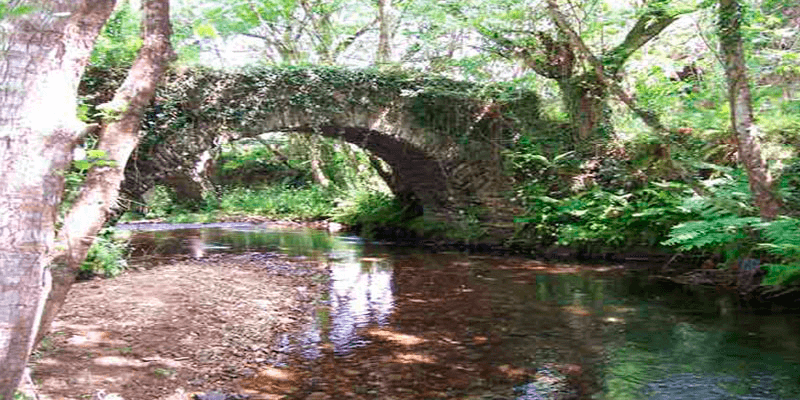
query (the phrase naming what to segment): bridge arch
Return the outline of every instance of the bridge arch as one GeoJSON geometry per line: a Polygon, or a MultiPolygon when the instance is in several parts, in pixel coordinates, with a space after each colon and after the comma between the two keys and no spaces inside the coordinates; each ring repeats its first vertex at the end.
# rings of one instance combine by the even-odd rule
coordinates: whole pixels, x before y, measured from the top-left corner
{"type": "Polygon", "coordinates": [[[144,139],[127,166],[122,192],[135,199],[159,182],[198,180],[197,167],[210,150],[224,142],[277,131],[314,133],[341,139],[365,149],[385,161],[392,169],[390,186],[396,194],[414,195],[428,212],[449,213],[468,206],[481,205],[493,210],[503,201],[501,194],[511,187],[503,171],[502,152],[523,129],[534,129],[541,124],[538,98],[534,93],[501,86],[484,86],[438,78],[416,77],[402,74],[332,68],[311,67],[307,68],[263,68],[232,72],[200,69],[172,73],[159,90],[143,124],[144,139]]]}

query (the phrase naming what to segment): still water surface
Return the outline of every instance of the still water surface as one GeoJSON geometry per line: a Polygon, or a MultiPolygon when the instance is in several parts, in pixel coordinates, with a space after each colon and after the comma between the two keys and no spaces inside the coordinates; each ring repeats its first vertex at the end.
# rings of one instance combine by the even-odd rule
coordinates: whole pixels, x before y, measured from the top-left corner
{"type": "Polygon", "coordinates": [[[221,224],[213,226],[176,227],[155,225],[132,232],[133,257],[182,255],[201,258],[213,253],[274,252],[328,263],[331,278],[315,312],[314,324],[302,332],[284,335],[278,345],[292,356],[271,362],[300,364],[315,377],[307,390],[375,398],[390,391],[398,398],[514,398],[522,400],[560,398],[637,399],[800,399],[800,315],[755,313],[737,305],[734,297],[711,291],[704,292],[654,283],[641,273],[614,266],[553,265],[522,258],[442,253],[370,243],[353,236],[338,236],[315,230],[266,229],[248,224],[221,224]]]}

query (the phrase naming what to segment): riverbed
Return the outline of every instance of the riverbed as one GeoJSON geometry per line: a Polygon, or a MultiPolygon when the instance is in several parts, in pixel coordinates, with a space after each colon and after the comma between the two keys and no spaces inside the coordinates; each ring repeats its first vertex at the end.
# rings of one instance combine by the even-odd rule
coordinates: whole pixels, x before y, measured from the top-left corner
{"type": "Polygon", "coordinates": [[[588,265],[548,263],[529,259],[398,247],[318,230],[277,228],[251,224],[220,224],[191,226],[145,225],[127,226],[133,248],[131,263],[137,268],[121,278],[79,283],[76,299],[61,318],[49,351],[40,351],[34,375],[61,398],[78,398],[86,394],[120,392],[125,399],[180,398],[217,393],[224,398],[414,399],[800,399],[800,315],[747,309],[733,294],[713,289],[693,289],[651,280],[642,269],[616,264],[588,265]],[[116,362],[134,365],[125,375],[81,380],[57,375],[55,366],[69,355],[86,363],[75,371],[89,371],[113,352],[116,362]],[[160,314],[172,298],[193,298],[193,314],[206,328],[184,329],[160,314]],[[106,325],[115,322],[111,311],[139,310],[138,316],[118,315],[117,324],[129,320],[141,325],[139,340],[110,325],[87,328],[96,313],[103,313],[106,325]],[[163,299],[147,297],[146,288],[162,289],[180,283],[182,291],[163,299]],[[158,334],[185,344],[183,353],[170,345],[158,350],[158,334]],[[151,348],[142,348],[136,342],[152,336],[151,348]],[[159,385],[159,391],[137,389],[137,385],[159,385]],[[97,336],[96,347],[78,347],[91,341],[92,332],[97,336]],[[259,323],[269,334],[257,334],[259,323]],[[271,307],[274,315],[258,314],[271,307]],[[163,329],[151,329],[155,319],[163,329]],[[135,378],[138,370],[150,378],[135,378]]]}

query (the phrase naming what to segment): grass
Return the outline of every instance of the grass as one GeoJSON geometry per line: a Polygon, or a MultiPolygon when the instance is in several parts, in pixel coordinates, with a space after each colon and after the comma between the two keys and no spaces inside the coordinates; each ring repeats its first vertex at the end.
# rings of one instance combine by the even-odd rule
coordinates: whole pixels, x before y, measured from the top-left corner
{"type": "Polygon", "coordinates": [[[334,201],[333,194],[319,186],[314,185],[302,188],[295,188],[288,186],[270,186],[257,189],[245,188],[235,188],[225,193],[220,197],[217,211],[224,213],[246,213],[269,217],[279,217],[291,219],[310,220],[320,219],[331,215],[334,208],[334,201]]]}
{"type": "Polygon", "coordinates": [[[243,219],[249,216],[257,216],[273,219],[296,220],[315,220],[324,219],[332,215],[335,208],[336,190],[327,190],[315,184],[299,188],[286,185],[256,187],[237,187],[227,190],[218,197],[210,196],[206,197],[205,202],[192,209],[175,201],[173,196],[166,187],[157,187],[154,196],[147,205],[146,212],[138,214],[128,213],[123,220],[134,220],[140,217],[147,219],[161,219],[171,223],[215,222],[222,220],[243,219]]]}
{"type": "Polygon", "coordinates": [[[154,374],[160,377],[165,378],[169,378],[173,377],[176,373],[176,371],[172,369],[168,368],[155,368],[153,371],[154,374]]]}

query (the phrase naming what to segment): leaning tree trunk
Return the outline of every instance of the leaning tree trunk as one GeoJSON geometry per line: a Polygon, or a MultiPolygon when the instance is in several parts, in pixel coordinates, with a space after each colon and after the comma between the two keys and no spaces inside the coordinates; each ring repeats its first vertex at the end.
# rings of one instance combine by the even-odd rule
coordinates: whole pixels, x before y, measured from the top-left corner
{"type": "Polygon", "coordinates": [[[40,340],[59,310],[96,235],[102,227],[116,202],[124,175],[125,166],[133,150],[139,142],[139,129],[145,108],[152,100],[157,86],[173,53],[170,42],[169,0],[145,0],[143,4],[144,13],[142,27],[143,45],[126,79],[116,92],[112,101],[102,107],[112,108],[111,113],[114,117],[104,121],[97,149],[104,152],[106,159],[90,170],[79,196],[65,218],[63,228],[59,231],[57,241],[60,245],[52,257],[53,288],[47,301],[42,320],[42,327],[38,336],[40,340]]]}
{"type": "Polygon", "coordinates": [[[738,148],[739,158],[747,170],[750,189],[762,218],[769,220],[774,219],[780,211],[781,203],[774,190],[773,183],[765,162],[761,155],[760,146],[757,136],[757,129],[754,123],[752,104],[740,29],[742,20],[741,6],[737,0],[720,0],[719,21],[720,48],[723,58],[728,85],[728,94],[731,112],[732,126],[738,142],[738,148]]]}
{"type": "MultiPolygon", "coordinates": [[[[609,90],[649,126],[656,131],[662,133],[671,133],[662,123],[658,115],[652,111],[642,108],[636,104],[633,98],[624,91],[618,81],[618,76],[627,59],[642,46],[654,38],[673,22],[677,19],[679,12],[666,9],[664,3],[659,6],[652,4],[638,19],[626,36],[622,43],[607,51],[599,58],[594,55],[577,33],[569,26],[566,16],[560,10],[556,0],[546,0],[548,13],[560,32],[566,37],[573,48],[572,52],[580,52],[594,71],[594,78],[576,82],[579,84],[584,83],[589,87],[602,94],[601,98],[605,98],[609,90]]],[[[573,115],[573,121],[577,120],[573,115]]]]}
{"type": "Polygon", "coordinates": [[[49,277],[45,267],[45,255],[52,249],[56,217],[63,190],[64,173],[71,161],[71,152],[84,126],[76,118],[77,88],[97,35],[113,9],[114,0],[85,0],[31,1],[11,2],[12,6],[30,6],[30,11],[19,17],[10,16],[3,22],[2,53],[0,68],[3,89],[0,95],[0,211],[0,338],[0,399],[12,399],[25,367],[37,328],[42,305],[49,288],[49,277]]]}

